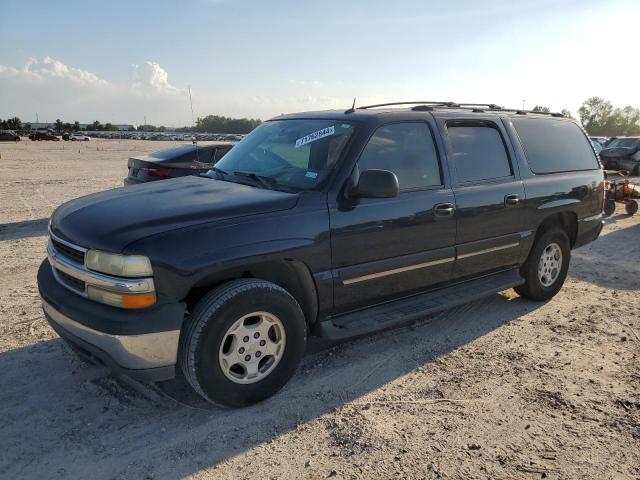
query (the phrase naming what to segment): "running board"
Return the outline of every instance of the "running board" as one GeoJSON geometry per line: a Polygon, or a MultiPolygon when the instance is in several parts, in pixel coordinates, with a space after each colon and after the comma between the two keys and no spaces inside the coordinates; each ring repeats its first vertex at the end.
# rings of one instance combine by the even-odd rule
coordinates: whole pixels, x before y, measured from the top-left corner
{"type": "Polygon", "coordinates": [[[457,284],[447,287],[401,299],[354,312],[342,315],[320,322],[318,332],[320,337],[335,340],[344,340],[392,328],[416,319],[473,301],[522,284],[524,280],[520,275],[518,269],[513,269],[457,284]]]}

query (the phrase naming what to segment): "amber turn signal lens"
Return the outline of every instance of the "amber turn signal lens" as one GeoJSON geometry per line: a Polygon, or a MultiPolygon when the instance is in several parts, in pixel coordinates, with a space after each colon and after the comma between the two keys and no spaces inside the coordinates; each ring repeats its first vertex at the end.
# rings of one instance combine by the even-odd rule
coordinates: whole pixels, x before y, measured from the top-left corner
{"type": "Polygon", "coordinates": [[[152,305],[156,302],[156,296],[154,292],[150,293],[131,295],[122,295],[122,306],[126,308],[144,308],[148,307],[152,305]]]}

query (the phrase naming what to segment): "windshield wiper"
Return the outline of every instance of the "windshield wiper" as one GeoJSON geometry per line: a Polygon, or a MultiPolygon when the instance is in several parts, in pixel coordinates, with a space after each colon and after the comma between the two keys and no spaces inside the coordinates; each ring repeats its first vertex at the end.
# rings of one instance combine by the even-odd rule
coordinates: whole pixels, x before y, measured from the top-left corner
{"type": "Polygon", "coordinates": [[[209,178],[214,178],[209,174],[212,172],[216,174],[217,179],[224,180],[225,180],[225,176],[228,175],[228,172],[214,166],[213,166],[206,172],[199,174],[199,176],[201,176],[209,178]]]}
{"type": "Polygon", "coordinates": [[[270,177],[259,175],[255,173],[251,172],[237,171],[233,171],[234,175],[244,177],[250,178],[258,182],[263,188],[270,189],[276,189],[274,188],[280,184],[276,180],[270,177]]]}

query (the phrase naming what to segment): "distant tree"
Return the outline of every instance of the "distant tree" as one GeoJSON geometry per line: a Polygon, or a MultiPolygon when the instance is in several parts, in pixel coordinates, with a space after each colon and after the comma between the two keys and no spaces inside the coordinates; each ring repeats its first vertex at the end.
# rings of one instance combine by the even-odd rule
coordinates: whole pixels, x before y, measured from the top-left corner
{"type": "Polygon", "coordinates": [[[215,133],[235,133],[239,134],[248,133],[258,126],[262,121],[258,119],[251,119],[245,118],[235,119],[227,117],[214,115],[209,115],[202,118],[198,118],[196,122],[196,131],[215,133]]]}
{"type": "Polygon", "coordinates": [[[568,109],[562,109],[561,112],[562,115],[567,118],[573,119],[575,120],[571,113],[568,109]]]}
{"type": "Polygon", "coordinates": [[[22,126],[22,124],[21,120],[17,117],[13,117],[8,119],[4,122],[5,126],[3,126],[4,129],[17,130],[21,130],[22,126]]]}
{"type": "Polygon", "coordinates": [[[537,105],[531,110],[534,112],[546,113],[550,113],[551,111],[549,107],[537,105]]]}
{"type": "Polygon", "coordinates": [[[104,130],[104,126],[97,120],[87,126],[87,130],[94,131],[100,131],[104,130]]]}
{"type": "Polygon", "coordinates": [[[592,97],[584,101],[578,112],[581,124],[590,135],[598,136],[605,135],[614,135],[609,129],[614,108],[611,103],[599,97],[592,97]]]}
{"type": "Polygon", "coordinates": [[[81,130],[80,125],[78,121],[74,121],[73,128],[74,131],[79,131],[81,130]]]}
{"type": "Polygon", "coordinates": [[[132,125],[129,125],[128,131],[136,131],[136,127],[132,125]]]}
{"type": "Polygon", "coordinates": [[[116,131],[118,130],[116,126],[108,122],[103,126],[103,130],[108,131],[116,131]]]}
{"type": "Polygon", "coordinates": [[[60,134],[62,133],[64,124],[63,123],[60,119],[56,119],[54,126],[54,129],[56,133],[60,134]]]}
{"type": "Polygon", "coordinates": [[[30,132],[32,127],[30,123],[26,123],[22,125],[22,130],[26,132],[30,132]]]}

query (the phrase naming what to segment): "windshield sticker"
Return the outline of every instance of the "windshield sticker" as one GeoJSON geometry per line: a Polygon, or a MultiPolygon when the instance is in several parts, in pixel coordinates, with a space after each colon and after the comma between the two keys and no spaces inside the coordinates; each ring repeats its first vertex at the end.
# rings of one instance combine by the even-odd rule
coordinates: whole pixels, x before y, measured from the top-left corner
{"type": "Polygon", "coordinates": [[[295,148],[299,148],[307,144],[315,141],[335,134],[335,126],[331,126],[312,133],[296,140],[295,148]]]}
{"type": "Polygon", "coordinates": [[[305,175],[305,177],[312,179],[316,179],[318,176],[318,172],[311,171],[307,171],[305,175]]]}
{"type": "Polygon", "coordinates": [[[341,128],[346,129],[347,129],[351,127],[351,125],[347,124],[341,124],[341,128]]]}

